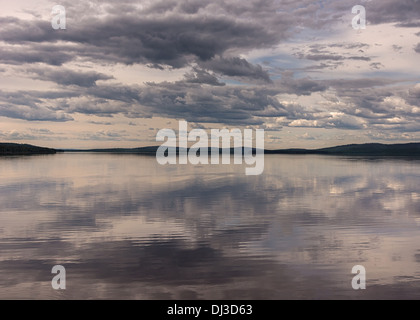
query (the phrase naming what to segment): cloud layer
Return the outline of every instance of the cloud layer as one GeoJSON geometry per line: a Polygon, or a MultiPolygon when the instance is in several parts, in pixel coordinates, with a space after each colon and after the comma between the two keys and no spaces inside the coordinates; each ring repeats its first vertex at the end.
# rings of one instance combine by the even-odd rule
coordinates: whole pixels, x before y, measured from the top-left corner
{"type": "Polygon", "coordinates": [[[391,0],[365,2],[368,24],[364,34],[351,28],[353,1],[276,1],[272,0],[238,1],[167,0],[138,2],[84,1],[63,1],[62,5],[66,8],[67,30],[53,30],[50,17],[41,15],[50,7],[40,8],[30,19],[19,14],[0,16],[0,73],[25,80],[25,86],[3,88],[0,92],[0,117],[30,121],[59,122],[76,121],[77,115],[111,117],[122,115],[130,119],[148,119],[155,117],[186,120],[197,123],[217,123],[229,125],[270,127],[280,132],[284,127],[298,128],[358,130],[365,132],[403,134],[420,132],[418,64],[399,72],[398,63],[404,64],[403,56],[414,62],[420,52],[419,42],[420,2],[412,0],[397,1],[391,0]],[[140,67],[150,74],[159,74],[159,80],[148,81],[146,75],[136,83],[126,81],[127,67],[134,69],[140,67]],[[407,40],[398,43],[376,38],[382,26],[391,30],[407,40]],[[164,75],[181,74],[176,80],[167,80],[164,75]],[[35,90],[26,81],[34,81],[39,84],[35,90]]]}

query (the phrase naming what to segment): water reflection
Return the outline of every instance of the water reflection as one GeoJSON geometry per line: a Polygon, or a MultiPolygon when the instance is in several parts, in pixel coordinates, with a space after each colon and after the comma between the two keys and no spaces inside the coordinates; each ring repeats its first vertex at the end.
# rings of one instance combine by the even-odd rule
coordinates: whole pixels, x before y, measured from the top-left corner
{"type": "Polygon", "coordinates": [[[219,299],[245,299],[396,298],[420,298],[420,292],[420,169],[420,162],[416,160],[353,159],[337,157],[266,155],[264,175],[258,176],[244,176],[244,167],[235,165],[183,166],[160,166],[153,157],[126,155],[62,154],[53,156],[0,158],[0,298],[38,298],[219,299]],[[51,288],[51,267],[56,264],[65,265],[67,272],[67,290],[59,292],[51,288]],[[351,288],[351,267],[357,264],[363,264],[367,271],[367,291],[356,291],[351,288]]]}

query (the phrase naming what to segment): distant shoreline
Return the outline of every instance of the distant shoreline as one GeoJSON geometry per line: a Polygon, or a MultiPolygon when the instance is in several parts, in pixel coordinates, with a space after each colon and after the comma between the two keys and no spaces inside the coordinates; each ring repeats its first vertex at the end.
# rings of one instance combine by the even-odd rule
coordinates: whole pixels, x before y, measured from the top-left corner
{"type": "MultiPolygon", "coordinates": [[[[274,149],[276,150],[265,149],[263,154],[278,154],[301,155],[333,155],[356,156],[398,156],[405,157],[420,156],[420,143],[392,144],[368,143],[364,144],[355,144],[345,145],[327,148],[315,149],[274,149]]],[[[27,144],[0,143],[0,156],[21,155],[53,154],[66,152],[79,153],[83,152],[96,153],[132,154],[155,155],[159,147],[155,146],[135,148],[119,148],[97,149],[56,149],[40,147],[27,144]]],[[[214,152],[222,153],[223,149],[216,149],[214,152]]],[[[231,147],[230,153],[234,153],[235,149],[231,147]]],[[[176,152],[179,153],[180,148],[176,148],[176,152]]],[[[213,150],[209,149],[209,153],[213,150]]],[[[255,149],[252,150],[255,154],[255,149]]]]}
{"type": "MultiPolygon", "coordinates": [[[[335,155],[358,156],[404,156],[408,157],[415,156],[420,156],[420,143],[392,144],[366,143],[368,144],[355,144],[332,147],[328,148],[314,149],[297,149],[293,148],[289,149],[277,149],[275,150],[265,149],[263,154],[278,154],[301,155],[335,155]]],[[[158,148],[158,146],[149,146],[151,147],[131,148],[110,148],[106,149],[70,150],[63,150],[66,152],[82,152],[103,153],[126,154],[142,154],[155,155],[158,148]]],[[[173,147],[178,155],[180,148],[173,147]]],[[[217,149],[213,151],[222,153],[223,149],[217,149]]],[[[235,149],[231,148],[229,153],[234,154],[235,149]]],[[[207,149],[208,153],[212,151],[211,149],[207,149]]],[[[255,153],[255,148],[251,150],[255,153]]]]}

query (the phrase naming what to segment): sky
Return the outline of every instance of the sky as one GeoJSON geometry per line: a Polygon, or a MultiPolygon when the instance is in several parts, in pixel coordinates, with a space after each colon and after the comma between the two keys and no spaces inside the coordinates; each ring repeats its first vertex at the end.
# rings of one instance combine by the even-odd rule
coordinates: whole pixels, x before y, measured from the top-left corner
{"type": "Polygon", "coordinates": [[[280,0],[178,0],[128,1],[64,0],[58,1],[0,0],[0,142],[27,143],[56,148],[132,147],[158,145],[156,134],[161,128],[177,129],[179,120],[187,120],[190,128],[265,129],[265,147],[269,149],[294,147],[315,148],[354,143],[403,143],[420,142],[420,0],[280,0]],[[356,15],[351,10],[357,4],[366,8],[366,29],[354,29],[352,22],[356,15]],[[55,4],[65,7],[66,29],[53,29],[51,21],[58,15],[51,12],[55,4]]]}

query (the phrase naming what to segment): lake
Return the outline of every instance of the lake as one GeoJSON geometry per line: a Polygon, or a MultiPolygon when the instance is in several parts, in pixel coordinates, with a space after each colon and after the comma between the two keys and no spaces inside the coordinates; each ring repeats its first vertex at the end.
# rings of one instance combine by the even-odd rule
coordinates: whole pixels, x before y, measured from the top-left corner
{"type": "Polygon", "coordinates": [[[245,176],[245,165],[159,165],[154,156],[78,153],[65,153],[56,155],[0,158],[0,299],[373,299],[420,299],[420,161],[415,159],[395,159],[302,155],[265,155],[265,172],[258,176],[245,176]],[[51,285],[53,265],[63,265],[66,271],[66,290],[54,290],[51,285]],[[357,264],[366,268],[366,290],[353,290],[352,285],[352,268],[357,264]]]}

